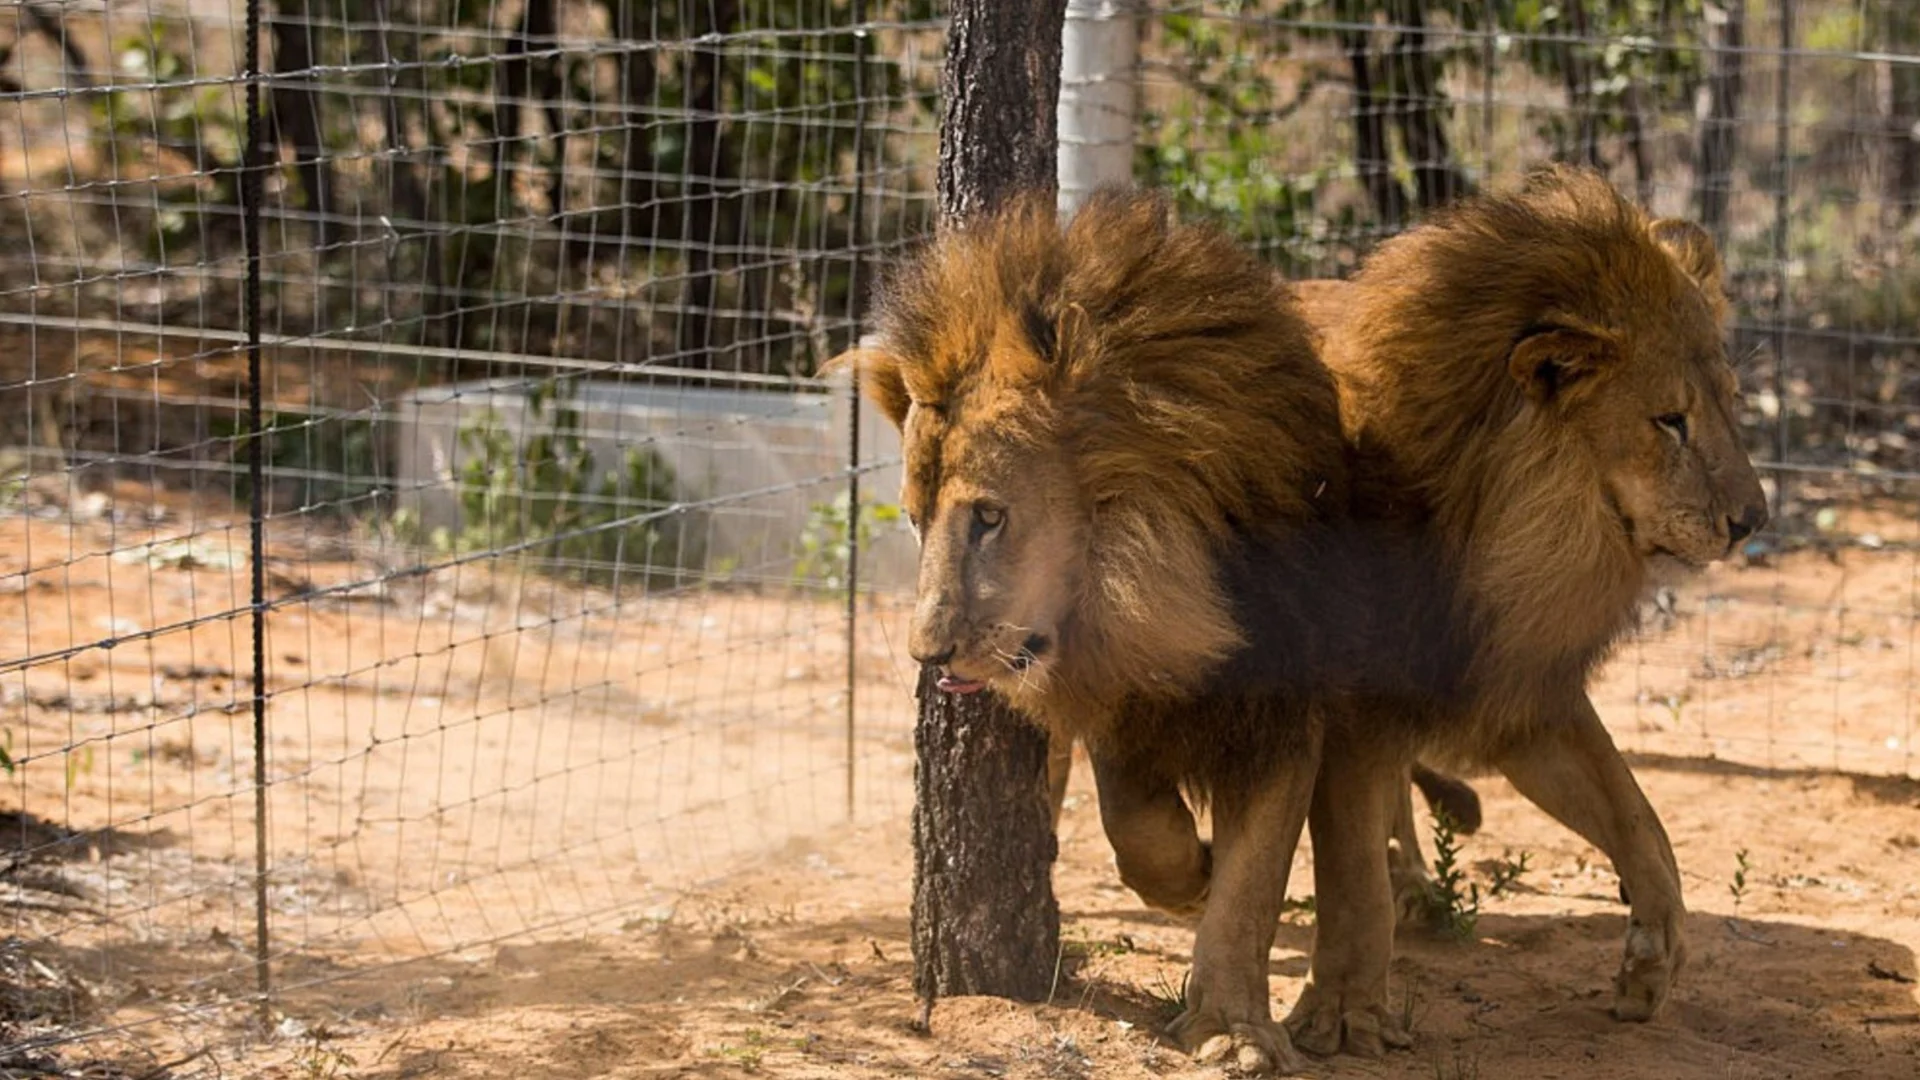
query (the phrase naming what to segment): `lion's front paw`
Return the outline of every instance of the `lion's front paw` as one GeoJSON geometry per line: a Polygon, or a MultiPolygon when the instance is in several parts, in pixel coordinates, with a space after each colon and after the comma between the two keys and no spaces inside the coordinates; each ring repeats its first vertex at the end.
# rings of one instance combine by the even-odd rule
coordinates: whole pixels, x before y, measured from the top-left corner
{"type": "Polygon", "coordinates": [[[1614,1017],[1624,1021],[1646,1021],[1656,1015],[1670,994],[1686,959],[1685,943],[1678,918],[1659,923],[1648,923],[1636,918],[1630,922],[1621,969],[1615,979],[1614,1017]]]}
{"type": "Polygon", "coordinates": [[[1389,1011],[1383,1001],[1366,1001],[1356,997],[1348,997],[1309,983],[1284,1023],[1296,1046],[1318,1056],[1331,1056],[1343,1050],[1360,1057],[1379,1058],[1390,1048],[1403,1049],[1412,1047],[1412,1038],[1405,1025],[1389,1011]]]}
{"type": "Polygon", "coordinates": [[[1230,1019],[1223,1010],[1196,1007],[1186,1010],[1169,1025],[1167,1033],[1200,1063],[1223,1066],[1240,1075],[1260,1076],[1297,1074],[1305,1068],[1305,1062],[1295,1051],[1284,1029],[1267,1019],[1230,1019]]]}

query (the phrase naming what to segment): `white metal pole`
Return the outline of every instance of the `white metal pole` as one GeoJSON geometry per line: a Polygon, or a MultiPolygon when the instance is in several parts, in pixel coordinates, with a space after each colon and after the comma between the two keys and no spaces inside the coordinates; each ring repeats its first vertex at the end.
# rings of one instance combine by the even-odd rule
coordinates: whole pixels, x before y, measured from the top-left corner
{"type": "Polygon", "coordinates": [[[1072,213],[1093,190],[1109,185],[1126,185],[1131,181],[1136,100],[1136,63],[1137,57],[1136,0],[1067,0],[1063,31],[1060,92],[1058,110],[1058,207],[1063,215],[1072,213]]]}

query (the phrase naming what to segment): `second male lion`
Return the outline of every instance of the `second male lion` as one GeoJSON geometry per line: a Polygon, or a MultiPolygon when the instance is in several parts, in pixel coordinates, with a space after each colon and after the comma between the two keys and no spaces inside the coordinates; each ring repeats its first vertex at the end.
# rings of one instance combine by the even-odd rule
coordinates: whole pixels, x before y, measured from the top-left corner
{"type": "Polygon", "coordinates": [[[1152,906],[1199,917],[1186,1007],[1170,1032],[1203,1058],[1228,1057],[1253,1070],[1298,1063],[1268,1004],[1268,957],[1317,766],[1328,646],[1320,624],[1348,601],[1317,572],[1348,499],[1335,393],[1288,291],[1220,231],[1172,223],[1160,197],[1107,192],[1093,198],[1062,228],[1051,197],[1035,198],[941,236],[892,275],[877,304],[878,346],[853,353],[866,391],[903,432],[903,503],[922,546],[909,653],[938,669],[946,693],[998,692],[1063,745],[1079,737],[1092,757],[1102,817],[1123,880],[1152,906]],[[1183,791],[1211,802],[1213,844],[1199,842],[1183,791]]]}
{"type": "Polygon", "coordinates": [[[1322,352],[1339,385],[1344,426],[1354,451],[1353,513],[1373,551],[1367,602],[1377,617],[1372,658],[1389,659],[1424,691],[1378,702],[1351,736],[1331,726],[1311,815],[1319,922],[1308,985],[1287,1022],[1298,1046],[1323,1053],[1406,1042],[1385,1000],[1395,914],[1384,843],[1398,811],[1410,821],[1404,769],[1413,758],[1501,770],[1519,791],[1609,856],[1631,901],[1631,916],[1612,1008],[1621,1019],[1649,1019],[1663,1004],[1685,959],[1682,887],[1668,838],[1587,698],[1587,678],[1629,625],[1650,573],[1663,564],[1699,566],[1723,557],[1767,520],[1765,496],[1737,435],[1734,375],[1725,357],[1719,258],[1705,232],[1683,221],[1650,218],[1592,172],[1554,166],[1534,173],[1517,192],[1469,199],[1380,247],[1345,287],[1306,289],[1306,306],[1325,330],[1322,352]]]}

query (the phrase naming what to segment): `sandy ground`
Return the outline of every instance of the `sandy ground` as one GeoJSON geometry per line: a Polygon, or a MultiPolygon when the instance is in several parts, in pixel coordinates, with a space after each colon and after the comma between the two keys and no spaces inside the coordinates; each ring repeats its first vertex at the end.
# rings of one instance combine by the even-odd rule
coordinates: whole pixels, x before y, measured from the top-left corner
{"type": "MultiPolygon", "coordinates": [[[[253,1002],[253,804],[245,527],[228,512],[136,487],[81,494],[35,482],[0,520],[0,725],[18,767],[0,800],[0,899],[6,902],[7,1043],[48,1040],[38,1060],[117,1062],[122,1076],[1098,1076],[1183,1075],[1184,1059],[1154,1039],[1191,948],[1190,930],[1145,910],[1117,883],[1083,768],[1075,777],[1056,878],[1069,943],[1053,1003],[942,1002],[930,1036],[909,1032],[910,700],[901,597],[862,605],[857,730],[846,734],[844,607],[828,597],[726,586],[673,595],[563,587],[491,559],[415,574],[416,557],[369,535],[283,519],[271,529],[267,887],[277,991],[264,1021],[253,1002]]],[[[1463,854],[1484,891],[1496,860],[1528,856],[1519,887],[1486,900],[1473,939],[1406,938],[1395,971],[1420,1044],[1381,1063],[1333,1062],[1329,1075],[1451,1077],[1920,1076],[1920,1008],[1912,981],[1920,938],[1920,764],[1914,757],[1915,526],[1908,517],[1859,508],[1834,532],[1849,542],[1719,568],[1648,611],[1648,628],[1611,665],[1595,696],[1666,820],[1687,877],[1695,958],[1672,1008],[1655,1024],[1623,1028],[1603,1014],[1624,920],[1605,861],[1495,780],[1482,781],[1488,823],[1463,854]],[[1744,895],[1730,892],[1744,850],[1744,895]]],[[[1310,915],[1291,913],[1272,956],[1276,1009],[1299,993],[1310,915]]],[[[1311,850],[1302,850],[1293,896],[1309,892],[1311,850]]]]}

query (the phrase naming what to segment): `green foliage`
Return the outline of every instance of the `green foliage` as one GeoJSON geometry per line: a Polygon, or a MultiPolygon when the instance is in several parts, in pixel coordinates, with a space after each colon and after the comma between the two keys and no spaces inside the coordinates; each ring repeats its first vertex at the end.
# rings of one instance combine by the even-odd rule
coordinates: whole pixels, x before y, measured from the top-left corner
{"type": "Polygon", "coordinates": [[[1190,970],[1184,974],[1176,986],[1163,969],[1157,973],[1154,984],[1145,989],[1155,1005],[1155,1011],[1164,1024],[1184,1013],[1188,1006],[1188,997],[1191,974],[1190,970]]]}
{"type": "Polygon", "coordinates": [[[1747,876],[1751,868],[1747,849],[1743,848],[1736,851],[1736,867],[1729,886],[1729,891],[1733,901],[1736,917],[1747,892],[1747,876]]]}
{"type": "Polygon", "coordinates": [[[155,203],[144,255],[164,263],[168,252],[196,244],[220,218],[203,214],[238,204],[238,165],[245,127],[234,106],[238,98],[224,84],[197,85],[190,38],[154,36],[150,28],[120,38],[114,45],[117,75],[137,89],[114,89],[84,97],[92,114],[91,133],[102,143],[107,159],[127,163],[149,159],[148,144],[180,159],[126,172],[158,176],[162,181],[153,185],[155,203]]]}
{"type": "MultiPolygon", "coordinates": [[[[518,435],[493,408],[462,424],[458,434],[463,459],[456,476],[461,525],[457,532],[439,528],[427,539],[439,550],[457,554],[525,547],[535,564],[546,570],[570,569],[590,579],[609,579],[629,567],[642,567],[647,574],[672,573],[699,560],[683,517],[658,515],[676,501],[676,479],[670,467],[650,448],[628,447],[618,468],[598,470],[582,430],[580,412],[552,383],[536,389],[527,399],[525,423],[518,435]]],[[[400,518],[395,525],[401,532],[413,531],[409,518],[400,518]]]]}
{"type": "MultiPolygon", "coordinates": [[[[851,545],[849,541],[856,533],[849,529],[849,494],[842,490],[830,501],[813,505],[798,541],[799,553],[793,572],[796,583],[813,583],[828,590],[844,594],[847,588],[851,545]]],[[[902,509],[896,504],[863,499],[857,521],[857,538],[861,551],[869,550],[877,526],[898,524],[902,519],[902,509]]]]}
{"type": "Polygon", "coordinates": [[[1519,883],[1530,867],[1530,852],[1521,851],[1516,858],[1510,850],[1493,863],[1489,892],[1490,896],[1497,897],[1509,892],[1519,883]]]}
{"type": "Polygon", "coordinates": [[[1284,268],[1295,272],[1327,257],[1332,241],[1354,224],[1350,212],[1330,221],[1316,210],[1315,193],[1329,170],[1291,169],[1285,155],[1291,136],[1280,123],[1306,103],[1318,81],[1311,75],[1289,102],[1279,102],[1268,65],[1286,56],[1286,43],[1258,22],[1240,17],[1260,14],[1264,5],[1255,0],[1224,3],[1218,13],[1168,12],[1158,16],[1159,47],[1183,91],[1169,104],[1143,106],[1134,169],[1136,182],[1169,190],[1181,212],[1210,218],[1261,249],[1284,268]]]}
{"type": "Polygon", "coordinates": [[[1429,898],[1429,916],[1433,925],[1452,936],[1463,939],[1471,937],[1477,924],[1480,902],[1479,885],[1470,880],[1460,861],[1460,843],[1457,823],[1442,809],[1435,808],[1432,830],[1435,848],[1433,889],[1429,898]]]}
{"type": "MultiPolygon", "coordinates": [[[[1496,0],[1490,5],[1467,5],[1461,9],[1465,27],[1478,30],[1490,6],[1496,27],[1521,37],[1578,38],[1579,42],[1534,42],[1520,48],[1520,59],[1540,75],[1554,79],[1583,97],[1599,136],[1626,134],[1636,114],[1689,109],[1694,92],[1705,75],[1702,29],[1706,23],[1702,0],[1496,0]]],[[[1580,157],[1578,126],[1582,120],[1570,111],[1550,110],[1540,120],[1539,131],[1564,159],[1580,157]]],[[[1477,48],[1463,49],[1461,54],[1477,62],[1481,54],[1477,48]]],[[[1495,54],[1515,49],[1512,37],[1495,54]]]]}

